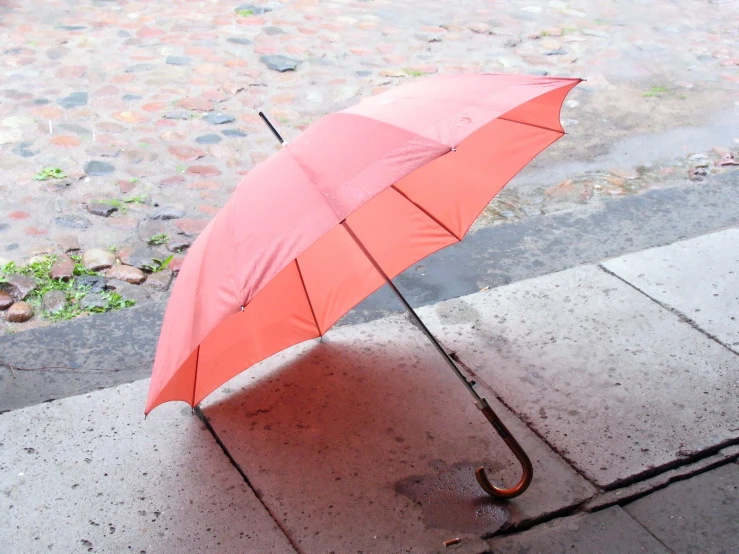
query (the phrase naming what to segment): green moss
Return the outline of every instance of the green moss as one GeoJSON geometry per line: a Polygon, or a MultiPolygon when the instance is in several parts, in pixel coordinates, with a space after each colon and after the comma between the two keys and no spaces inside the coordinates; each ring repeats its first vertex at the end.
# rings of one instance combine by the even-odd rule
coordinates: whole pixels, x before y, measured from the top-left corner
{"type": "Polygon", "coordinates": [[[76,278],[85,275],[100,276],[98,272],[91,271],[85,268],[79,255],[70,255],[71,259],[75,262],[73,276],[69,281],[65,281],[51,278],[50,271],[56,260],[56,256],[44,256],[28,264],[20,266],[12,262],[0,269],[0,282],[7,281],[7,277],[12,274],[19,274],[35,278],[37,285],[36,289],[31,292],[26,299],[45,320],[57,321],[72,319],[84,313],[102,312],[116,310],[134,305],[134,300],[125,300],[116,292],[105,292],[101,294],[107,302],[103,307],[86,310],[80,306],[80,301],[90,292],[88,287],[78,287],[76,278]],[[44,295],[53,290],[62,291],[65,295],[65,304],[62,309],[54,313],[47,312],[41,308],[44,295]]]}
{"type": "Polygon", "coordinates": [[[50,179],[62,179],[67,177],[63,170],[59,168],[44,168],[35,175],[32,179],[39,181],[44,181],[50,179]]]}

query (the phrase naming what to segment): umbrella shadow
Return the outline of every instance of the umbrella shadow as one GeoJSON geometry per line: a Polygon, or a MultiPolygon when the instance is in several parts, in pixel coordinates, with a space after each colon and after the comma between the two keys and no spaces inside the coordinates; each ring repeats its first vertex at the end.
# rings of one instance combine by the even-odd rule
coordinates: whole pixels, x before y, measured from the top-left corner
{"type": "Polygon", "coordinates": [[[407,341],[405,335],[385,344],[374,341],[370,333],[367,341],[323,341],[279,367],[254,368],[259,375],[248,376],[250,369],[223,389],[221,398],[209,403],[202,411],[265,503],[278,506],[291,518],[297,517],[288,506],[299,512],[307,503],[327,511],[356,512],[357,517],[366,517],[371,503],[415,511],[427,528],[447,529],[462,533],[485,534],[500,528],[510,517],[509,507],[482,492],[474,477],[474,470],[483,464],[492,474],[515,475],[516,466],[506,461],[505,446],[495,445],[501,455],[496,457],[492,449],[494,433],[477,411],[468,395],[432,349],[423,344],[419,336],[407,341]]]}

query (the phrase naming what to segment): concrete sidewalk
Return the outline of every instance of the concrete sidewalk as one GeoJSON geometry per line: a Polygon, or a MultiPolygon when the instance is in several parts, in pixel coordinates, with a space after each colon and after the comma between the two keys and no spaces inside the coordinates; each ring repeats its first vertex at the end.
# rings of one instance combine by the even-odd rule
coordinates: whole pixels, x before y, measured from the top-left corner
{"type": "Polygon", "coordinates": [[[179,552],[183,551],[246,552],[732,552],[738,535],[739,425],[739,270],[739,229],[732,228],[693,239],[488,290],[420,309],[421,317],[470,370],[480,390],[531,455],[536,474],[530,490],[515,500],[499,503],[485,496],[474,481],[474,468],[484,465],[491,479],[508,485],[518,479],[518,465],[422,335],[401,315],[332,330],[323,342],[300,345],[264,362],[225,385],[200,407],[206,427],[183,406],[166,406],[142,421],[146,381],[0,414],[0,508],[6,516],[0,539],[13,552],[179,552]],[[455,537],[462,541],[445,549],[443,542],[455,537]]]}

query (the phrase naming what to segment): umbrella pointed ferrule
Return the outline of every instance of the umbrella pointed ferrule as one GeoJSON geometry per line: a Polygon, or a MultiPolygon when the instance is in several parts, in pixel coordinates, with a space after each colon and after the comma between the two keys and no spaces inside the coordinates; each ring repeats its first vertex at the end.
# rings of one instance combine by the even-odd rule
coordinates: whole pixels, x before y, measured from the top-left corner
{"type": "Polygon", "coordinates": [[[264,113],[260,111],[258,114],[282,146],[286,145],[286,142],[269,120],[264,113]]]}

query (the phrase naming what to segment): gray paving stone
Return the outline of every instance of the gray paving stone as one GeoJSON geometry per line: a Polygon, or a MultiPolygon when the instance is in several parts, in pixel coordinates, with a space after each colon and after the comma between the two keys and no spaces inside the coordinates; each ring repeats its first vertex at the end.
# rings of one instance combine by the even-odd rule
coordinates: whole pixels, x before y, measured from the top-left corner
{"type": "Polygon", "coordinates": [[[183,65],[191,65],[191,58],[184,56],[169,56],[165,59],[167,64],[184,66],[183,65]]]}
{"type": "Polygon", "coordinates": [[[222,130],[222,134],[229,137],[245,137],[248,135],[242,131],[238,129],[227,129],[223,131],[222,130]]]}
{"type": "Polygon", "coordinates": [[[456,536],[462,537],[464,550],[477,554],[486,548],[480,536],[577,504],[596,491],[489,394],[497,412],[530,453],[535,469],[535,477],[527,493],[509,502],[493,501],[479,488],[473,470],[484,464],[491,479],[511,486],[521,477],[519,465],[474,405],[470,396],[423,336],[403,318],[397,316],[375,322],[332,330],[322,343],[313,342],[290,349],[245,372],[217,391],[203,405],[203,412],[226,447],[273,512],[279,514],[285,529],[305,552],[364,552],[444,551],[443,542],[456,536]]]}
{"type": "Polygon", "coordinates": [[[56,127],[76,134],[83,137],[91,137],[93,132],[89,129],[76,124],[60,123],[56,127]]]}
{"type": "Polygon", "coordinates": [[[208,113],[207,115],[203,116],[203,120],[213,125],[220,125],[234,122],[235,118],[234,116],[222,113],[208,113]]]}
{"type": "Polygon", "coordinates": [[[67,96],[56,101],[61,106],[66,109],[74,108],[83,106],[87,104],[89,97],[88,92],[73,92],[67,96]]]}
{"type": "Polygon", "coordinates": [[[115,172],[115,167],[109,163],[93,160],[86,163],[84,167],[84,170],[87,175],[94,176],[101,176],[109,174],[115,172]]]}
{"type": "Polygon", "coordinates": [[[17,145],[13,150],[13,152],[22,157],[27,158],[32,157],[38,154],[40,150],[32,149],[33,143],[31,142],[22,142],[17,145]]]}
{"type": "Polygon", "coordinates": [[[594,514],[557,519],[520,534],[490,540],[491,551],[496,554],[527,554],[540,553],[555,554],[559,553],[584,554],[662,553],[669,554],[668,550],[619,507],[613,507],[594,514]]]}
{"type": "Polygon", "coordinates": [[[200,144],[216,144],[222,141],[222,137],[216,134],[207,134],[196,137],[195,141],[200,144]]]}
{"type": "Polygon", "coordinates": [[[253,41],[247,38],[241,37],[230,37],[226,39],[227,41],[233,44],[244,45],[249,45],[253,43],[253,41]]]}
{"type": "Polygon", "coordinates": [[[577,268],[422,308],[419,312],[433,332],[502,397],[506,403],[587,476],[602,487],[609,487],[737,437],[739,425],[739,358],[633,288],[593,265],[577,268]]]}
{"type": "Polygon", "coordinates": [[[734,351],[739,353],[739,245],[739,229],[735,228],[609,260],[602,265],[646,294],[678,311],[696,323],[698,327],[715,336],[734,351]]]}
{"type": "Polygon", "coordinates": [[[169,405],[145,421],[142,414],[149,382],[143,381],[0,415],[0,491],[0,509],[4,515],[0,535],[4,552],[207,552],[293,552],[290,544],[202,423],[182,406],[169,405]]]}
{"type": "Polygon", "coordinates": [[[301,61],[282,55],[266,55],[260,57],[260,61],[266,65],[270,69],[280,72],[293,71],[300,65],[301,61]]]}
{"type": "Polygon", "coordinates": [[[83,216],[74,214],[68,215],[63,215],[55,219],[56,224],[62,227],[68,228],[79,229],[85,229],[91,226],[92,224],[89,219],[83,216]]]}
{"type": "Polygon", "coordinates": [[[684,553],[719,554],[739,551],[739,465],[731,463],[690,479],[673,484],[627,506],[626,511],[673,552],[680,554],[684,553]]]}

